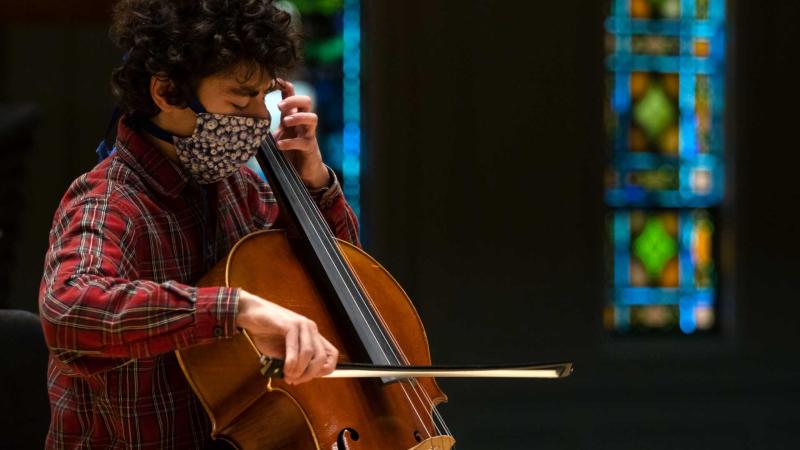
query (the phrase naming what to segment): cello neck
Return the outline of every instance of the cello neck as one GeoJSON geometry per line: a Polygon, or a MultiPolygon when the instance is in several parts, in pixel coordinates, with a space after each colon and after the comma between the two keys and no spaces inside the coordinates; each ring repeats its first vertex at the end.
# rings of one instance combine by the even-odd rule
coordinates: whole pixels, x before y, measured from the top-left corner
{"type": "Polygon", "coordinates": [[[304,262],[310,272],[314,274],[327,300],[335,306],[350,321],[368,359],[375,365],[398,365],[403,363],[397,350],[367,299],[366,295],[352,270],[346,262],[327,223],[307,191],[294,168],[288,161],[283,153],[279,150],[272,135],[268,134],[256,155],[257,161],[268,178],[272,189],[280,201],[282,213],[298,230],[300,244],[305,248],[307,257],[304,262]]]}

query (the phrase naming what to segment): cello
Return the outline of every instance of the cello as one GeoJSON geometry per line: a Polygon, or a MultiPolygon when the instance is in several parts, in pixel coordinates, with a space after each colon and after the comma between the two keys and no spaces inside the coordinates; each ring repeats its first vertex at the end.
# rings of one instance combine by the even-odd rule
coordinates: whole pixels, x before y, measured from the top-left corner
{"type": "Polygon", "coordinates": [[[433,376],[499,376],[545,378],[561,378],[571,374],[571,363],[493,367],[432,367],[426,332],[410,299],[389,272],[365,252],[350,243],[336,239],[290,163],[278,149],[272,136],[268,134],[256,156],[292,227],[286,230],[264,230],[247,235],[197,283],[201,286],[239,287],[315,321],[320,333],[340,351],[339,364],[333,374],[294,386],[281,381],[281,362],[260,353],[245,331],[230,338],[178,350],[177,357],[186,377],[212,422],[212,438],[225,440],[240,450],[269,449],[327,450],[366,449],[449,450],[456,442],[435,406],[447,399],[433,376]]]}

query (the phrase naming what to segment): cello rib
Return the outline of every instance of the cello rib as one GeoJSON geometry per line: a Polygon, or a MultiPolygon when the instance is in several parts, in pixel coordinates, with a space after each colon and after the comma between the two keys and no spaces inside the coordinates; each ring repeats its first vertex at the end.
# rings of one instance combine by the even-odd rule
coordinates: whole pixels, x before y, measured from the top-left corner
{"type": "Polygon", "coordinates": [[[417,445],[408,450],[448,450],[452,448],[455,444],[455,439],[450,436],[436,436],[424,440],[417,445]]]}
{"type": "MultiPolygon", "coordinates": [[[[446,436],[428,431],[435,429],[430,412],[433,407],[446,399],[433,378],[421,378],[414,384],[415,392],[405,383],[384,383],[376,379],[317,379],[293,387],[274,377],[269,386],[261,373],[260,355],[243,332],[234,337],[179,350],[177,354],[187,379],[208,413],[213,425],[212,437],[225,439],[241,450],[296,449],[302,450],[333,449],[340,437],[342,430],[351,429],[358,431],[359,440],[347,440],[347,449],[355,450],[432,448],[418,446],[421,440],[446,436]],[[420,416],[414,411],[428,411],[428,415],[420,416]]],[[[337,326],[337,312],[326,300],[294,253],[291,243],[282,230],[268,230],[248,235],[236,244],[225,260],[220,262],[199,284],[238,287],[306,316],[316,323],[321,333],[340,350],[340,362],[360,360],[360,346],[352,344],[351,335],[337,326]],[[257,272],[249,269],[258,266],[257,272]]],[[[407,296],[385,269],[360,249],[340,241],[339,246],[381,314],[399,319],[388,324],[391,332],[409,356],[409,363],[416,365],[430,365],[430,356],[426,337],[420,321],[407,296]]],[[[432,440],[433,444],[450,442],[432,440]]]]}

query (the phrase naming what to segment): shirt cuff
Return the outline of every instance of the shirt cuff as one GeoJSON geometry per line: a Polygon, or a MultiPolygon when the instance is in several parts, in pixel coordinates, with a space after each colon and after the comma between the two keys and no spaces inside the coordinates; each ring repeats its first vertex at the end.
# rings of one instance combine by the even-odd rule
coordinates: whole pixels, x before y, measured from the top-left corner
{"type": "Polygon", "coordinates": [[[197,339],[201,342],[216,339],[233,337],[237,332],[236,324],[236,315],[238,311],[239,296],[240,290],[235,288],[205,287],[196,289],[195,312],[195,331],[197,339]]]}
{"type": "Polygon", "coordinates": [[[312,198],[322,210],[329,208],[342,193],[341,186],[335,173],[331,168],[326,165],[326,167],[329,173],[330,179],[328,186],[315,189],[311,189],[308,191],[312,198]]]}

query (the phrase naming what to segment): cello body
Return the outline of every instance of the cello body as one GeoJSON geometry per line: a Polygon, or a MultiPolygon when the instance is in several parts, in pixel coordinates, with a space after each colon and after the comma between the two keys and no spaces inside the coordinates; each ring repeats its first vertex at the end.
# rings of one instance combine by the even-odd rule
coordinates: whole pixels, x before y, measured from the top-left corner
{"type": "MultiPolygon", "coordinates": [[[[212,422],[212,437],[225,440],[242,450],[299,449],[352,449],[427,449],[448,450],[454,443],[452,436],[437,432],[431,409],[447,399],[433,378],[405,379],[391,381],[369,378],[320,378],[292,387],[279,378],[269,379],[262,375],[258,351],[243,332],[231,339],[224,339],[178,351],[178,359],[190,384],[204,406],[212,422]]],[[[255,232],[239,241],[226,258],[219,263],[201,280],[200,285],[239,287],[313,320],[321,332],[340,352],[340,362],[363,361],[362,350],[353,332],[343,322],[342,315],[319,289],[314,277],[303,265],[292,242],[282,230],[255,232]]],[[[372,307],[384,322],[384,326],[411,365],[429,365],[431,360],[425,331],[413,305],[401,287],[380,264],[360,249],[346,242],[337,240],[338,247],[369,298],[372,307]]]]}

